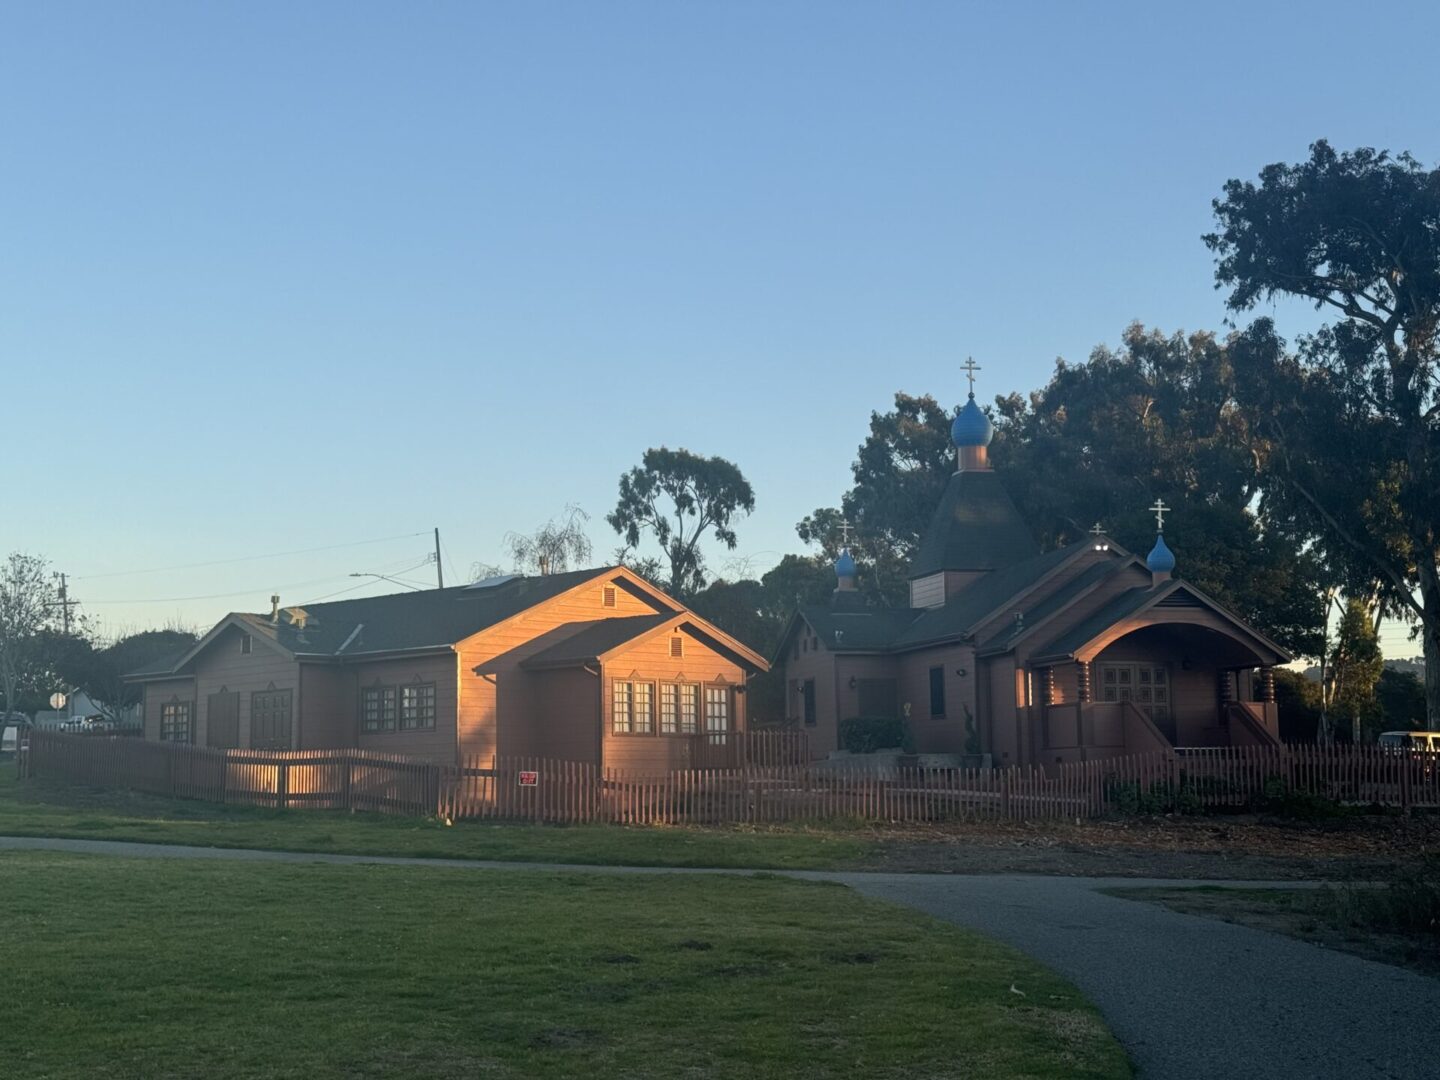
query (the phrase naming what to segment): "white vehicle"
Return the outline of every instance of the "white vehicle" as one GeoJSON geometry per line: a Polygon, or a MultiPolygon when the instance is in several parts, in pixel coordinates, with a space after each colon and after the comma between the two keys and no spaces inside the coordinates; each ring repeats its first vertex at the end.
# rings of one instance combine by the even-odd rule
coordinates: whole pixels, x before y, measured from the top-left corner
{"type": "Polygon", "coordinates": [[[1405,748],[1422,751],[1440,752],[1440,732],[1422,731],[1386,731],[1377,736],[1377,745],[1400,749],[1405,748]]]}

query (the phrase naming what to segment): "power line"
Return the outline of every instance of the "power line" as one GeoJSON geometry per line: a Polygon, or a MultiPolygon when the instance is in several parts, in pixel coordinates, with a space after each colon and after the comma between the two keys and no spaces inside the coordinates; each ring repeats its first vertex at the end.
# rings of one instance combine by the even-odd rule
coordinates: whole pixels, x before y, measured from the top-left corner
{"type": "Polygon", "coordinates": [[[229,559],[215,560],[147,569],[109,572],[90,575],[77,576],[73,580],[94,580],[124,576],[130,576],[223,565],[348,548],[380,543],[426,535],[426,531],[351,542],[229,559]]]}

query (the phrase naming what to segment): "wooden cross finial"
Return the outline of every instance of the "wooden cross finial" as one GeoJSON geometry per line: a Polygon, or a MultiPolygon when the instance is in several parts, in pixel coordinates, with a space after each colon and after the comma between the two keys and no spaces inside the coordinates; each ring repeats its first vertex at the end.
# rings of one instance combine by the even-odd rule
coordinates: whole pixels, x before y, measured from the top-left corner
{"type": "Polygon", "coordinates": [[[966,372],[966,376],[969,382],[969,393],[972,398],[974,394],[975,372],[981,370],[981,367],[974,362],[972,357],[967,356],[967,360],[965,364],[961,365],[961,369],[966,372]]]}
{"type": "Polygon", "coordinates": [[[1098,536],[1103,535],[1104,530],[1101,524],[1097,521],[1088,531],[1093,535],[1098,536]]]}
{"type": "Polygon", "coordinates": [[[1163,533],[1163,520],[1165,512],[1172,509],[1164,504],[1162,499],[1157,498],[1155,504],[1148,508],[1155,513],[1157,522],[1157,531],[1163,533]]]}

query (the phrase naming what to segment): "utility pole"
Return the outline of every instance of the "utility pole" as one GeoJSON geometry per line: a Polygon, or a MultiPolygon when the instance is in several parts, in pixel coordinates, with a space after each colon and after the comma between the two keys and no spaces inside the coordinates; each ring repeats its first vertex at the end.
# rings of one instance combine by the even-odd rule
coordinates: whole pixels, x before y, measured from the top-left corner
{"type": "Polygon", "coordinates": [[[62,630],[67,637],[71,630],[71,618],[70,609],[78,605],[78,601],[71,601],[68,597],[67,577],[65,573],[59,573],[60,583],[58,594],[59,598],[55,605],[61,609],[62,615],[62,630]]]}
{"type": "Polygon", "coordinates": [[[437,588],[444,589],[443,576],[443,568],[441,558],[440,533],[437,526],[434,530],[435,546],[435,558],[437,569],[437,588]]]}

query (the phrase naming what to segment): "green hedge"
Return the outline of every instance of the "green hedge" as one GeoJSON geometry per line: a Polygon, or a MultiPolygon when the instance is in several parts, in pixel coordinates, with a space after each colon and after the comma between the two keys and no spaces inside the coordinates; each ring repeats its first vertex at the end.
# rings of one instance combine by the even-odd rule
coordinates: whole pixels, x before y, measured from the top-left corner
{"type": "Polygon", "coordinates": [[[868,753],[884,749],[903,748],[906,741],[906,727],[904,721],[897,717],[860,717],[843,720],[840,729],[841,744],[844,749],[853,753],[868,753]]]}

